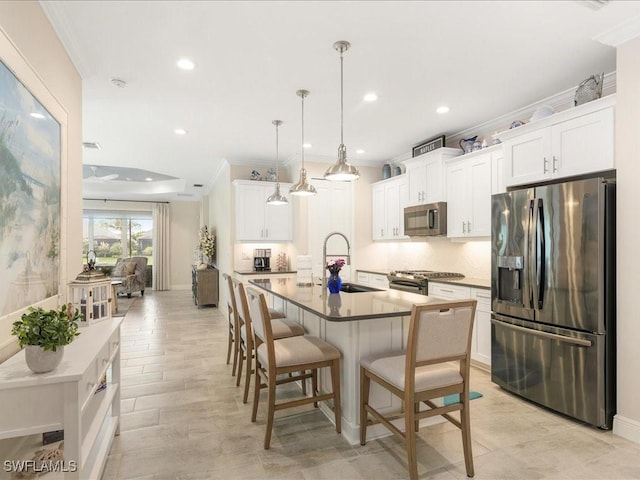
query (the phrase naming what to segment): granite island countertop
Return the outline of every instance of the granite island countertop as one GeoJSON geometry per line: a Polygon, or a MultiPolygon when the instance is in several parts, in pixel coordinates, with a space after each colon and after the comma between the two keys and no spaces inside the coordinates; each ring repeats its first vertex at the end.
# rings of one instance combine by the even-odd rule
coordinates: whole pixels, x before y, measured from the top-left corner
{"type": "Polygon", "coordinates": [[[413,304],[447,304],[448,300],[397,290],[383,290],[368,292],[330,294],[327,290],[319,285],[314,285],[309,287],[297,286],[295,278],[258,278],[249,280],[249,284],[264,290],[323,319],[339,322],[391,317],[410,316],[413,304]]]}

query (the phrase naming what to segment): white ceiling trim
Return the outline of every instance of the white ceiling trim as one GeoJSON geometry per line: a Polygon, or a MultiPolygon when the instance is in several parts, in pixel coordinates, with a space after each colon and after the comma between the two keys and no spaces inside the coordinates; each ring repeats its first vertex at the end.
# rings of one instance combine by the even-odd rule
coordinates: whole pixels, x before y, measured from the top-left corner
{"type": "Polygon", "coordinates": [[[626,21],[592,38],[596,41],[609,46],[617,47],[639,36],[640,36],[640,16],[637,16],[626,21]]]}

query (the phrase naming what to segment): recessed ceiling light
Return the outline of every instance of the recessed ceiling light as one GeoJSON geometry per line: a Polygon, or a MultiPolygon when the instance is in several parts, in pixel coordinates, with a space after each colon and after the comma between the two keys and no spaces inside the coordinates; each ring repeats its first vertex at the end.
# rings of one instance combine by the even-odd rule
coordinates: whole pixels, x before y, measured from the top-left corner
{"type": "Polygon", "coordinates": [[[187,130],[178,128],[174,130],[174,133],[178,135],[185,135],[189,132],[187,130]]]}
{"type": "Polygon", "coordinates": [[[40,113],[35,112],[30,114],[30,116],[37,119],[44,119],[45,117],[44,115],[40,113]]]}
{"type": "Polygon", "coordinates": [[[444,105],[437,108],[436,111],[439,114],[444,114],[449,112],[450,110],[450,108],[448,106],[444,105]]]}
{"type": "Polygon", "coordinates": [[[364,96],[364,101],[369,102],[373,102],[377,100],[378,98],[377,94],[372,92],[368,93],[364,96]]]}
{"type": "Polygon", "coordinates": [[[306,143],[304,143],[303,146],[303,148],[307,149],[312,148],[312,144],[306,143]]]}
{"type": "Polygon", "coordinates": [[[149,182],[153,181],[153,179],[149,177],[147,177],[146,179],[145,177],[145,181],[149,182]]]}
{"type": "Polygon", "coordinates": [[[356,153],[359,154],[364,154],[365,152],[365,150],[361,149],[356,150],[356,153]]]}
{"type": "Polygon", "coordinates": [[[177,65],[180,69],[187,70],[192,70],[196,67],[195,66],[194,62],[186,58],[183,58],[177,61],[177,65]]]}

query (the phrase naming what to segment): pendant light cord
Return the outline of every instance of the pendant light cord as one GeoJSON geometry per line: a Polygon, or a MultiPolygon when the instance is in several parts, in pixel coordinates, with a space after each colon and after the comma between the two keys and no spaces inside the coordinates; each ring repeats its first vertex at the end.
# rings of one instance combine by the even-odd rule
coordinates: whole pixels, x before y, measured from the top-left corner
{"type": "Polygon", "coordinates": [[[276,123],[276,173],[276,182],[279,183],[279,168],[278,170],[279,162],[279,133],[278,135],[279,129],[279,125],[280,124],[276,123]]]}
{"type": "Polygon", "coordinates": [[[301,121],[302,129],[302,142],[301,161],[301,166],[304,171],[304,102],[305,94],[302,94],[301,97],[302,113],[301,111],[302,117],[301,121]]]}
{"type": "Polygon", "coordinates": [[[343,50],[341,47],[340,54],[340,67],[341,74],[340,78],[341,96],[341,102],[340,106],[341,112],[341,144],[344,144],[343,139],[343,50]]]}

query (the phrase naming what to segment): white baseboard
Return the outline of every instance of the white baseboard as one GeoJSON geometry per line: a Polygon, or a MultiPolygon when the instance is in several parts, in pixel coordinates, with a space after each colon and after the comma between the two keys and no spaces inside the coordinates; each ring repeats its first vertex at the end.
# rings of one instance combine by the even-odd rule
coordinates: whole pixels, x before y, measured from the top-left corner
{"type": "Polygon", "coordinates": [[[639,421],[624,417],[618,414],[614,416],[613,427],[613,433],[619,436],[640,444],[640,423],[639,421]]]}

